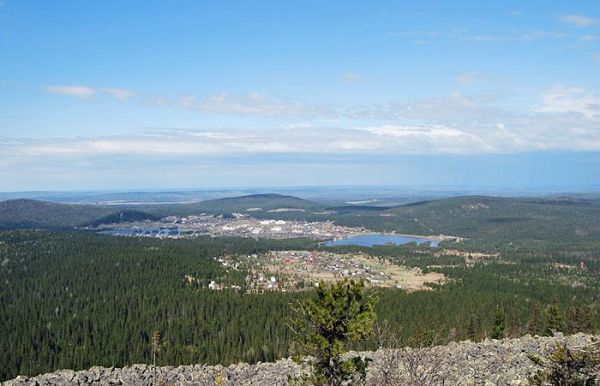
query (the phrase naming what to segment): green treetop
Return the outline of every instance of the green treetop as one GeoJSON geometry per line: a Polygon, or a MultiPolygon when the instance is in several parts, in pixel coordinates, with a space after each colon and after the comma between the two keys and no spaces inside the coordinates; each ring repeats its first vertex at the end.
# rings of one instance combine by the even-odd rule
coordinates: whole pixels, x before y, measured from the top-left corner
{"type": "Polygon", "coordinates": [[[345,280],[327,286],[323,281],[317,289],[317,296],[301,302],[294,310],[297,315],[293,329],[298,334],[304,354],[311,356],[310,364],[312,372],[302,380],[308,384],[337,386],[342,385],[357,379],[363,379],[366,374],[367,361],[359,357],[342,359],[342,355],[346,350],[346,343],[362,341],[371,333],[376,319],[375,308],[377,301],[375,296],[366,294],[364,282],[357,282],[345,280]]]}

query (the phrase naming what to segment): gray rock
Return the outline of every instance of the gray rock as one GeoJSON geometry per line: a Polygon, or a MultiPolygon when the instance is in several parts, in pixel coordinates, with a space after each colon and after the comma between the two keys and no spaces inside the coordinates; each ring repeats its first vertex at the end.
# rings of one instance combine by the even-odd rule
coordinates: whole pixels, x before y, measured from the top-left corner
{"type": "MultiPolygon", "coordinates": [[[[557,342],[565,340],[572,347],[582,347],[598,341],[600,337],[582,334],[565,337],[561,335],[554,337],[532,337],[528,335],[517,339],[491,340],[476,343],[468,341],[421,349],[391,349],[349,354],[366,356],[373,359],[367,375],[367,384],[375,386],[398,385],[527,385],[526,378],[538,369],[528,358],[528,354],[546,355],[555,348],[557,342]]],[[[85,385],[130,385],[135,386],[174,385],[211,386],[215,385],[230,386],[287,386],[288,375],[298,375],[303,369],[290,359],[283,359],[273,363],[235,364],[228,367],[201,365],[154,367],[150,365],[137,364],[122,368],[107,368],[95,366],[85,371],[61,370],[32,377],[20,376],[2,384],[6,386],[85,385]]]]}

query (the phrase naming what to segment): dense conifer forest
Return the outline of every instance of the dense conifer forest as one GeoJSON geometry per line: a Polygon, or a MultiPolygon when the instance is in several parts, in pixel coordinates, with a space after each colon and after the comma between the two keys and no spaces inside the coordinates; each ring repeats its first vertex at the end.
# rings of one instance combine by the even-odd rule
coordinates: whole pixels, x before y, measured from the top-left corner
{"type": "MultiPolygon", "coordinates": [[[[211,279],[244,286],[245,272],[226,270],[212,258],[228,254],[250,254],[276,249],[323,248],[308,240],[273,241],[238,238],[201,238],[174,240],[120,238],[84,232],[8,231],[0,234],[0,342],[0,379],[10,379],[19,374],[35,374],[61,368],[81,369],[96,365],[115,366],[152,361],[152,332],[160,330],[162,345],[156,364],[221,363],[268,361],[293,353],[292,337],[285,321],[290,312],[289,305],[310,293],[288,293],[244,294],[242,290],[211,291],[206,288],[211,279]],[[199,280],[190,284],[184,279],[187,274],[199,280]]],[[[398,289],[377,290],[380,300],[377,310],[379,328],[400,345],[422,345],[466,339],[479,340],[498,332],[498,314],[505,321],[501,332],[506,336],[518,336],[526,333],[547,334],[550,329],[569,332],[598,330],[600,326],[599,302],[600,270],[598,250],[587,246],[563,248],[506,248],[502,260],[468,265],[460,257],[447,257],[443,267],[431,268],[439,259],[423,252],[428,248],[410,245],[403,247],[388,246],[362,249],[368,253],[410,266],[439,270],[450,278],[450,283],[426,291],[406,293],[398,289]]],[[[376,348],[383,336],[372,336],[362,348],[376,348]]],[[[343,247],[340,251],[361,249],[356,247],[343,247]]]]}

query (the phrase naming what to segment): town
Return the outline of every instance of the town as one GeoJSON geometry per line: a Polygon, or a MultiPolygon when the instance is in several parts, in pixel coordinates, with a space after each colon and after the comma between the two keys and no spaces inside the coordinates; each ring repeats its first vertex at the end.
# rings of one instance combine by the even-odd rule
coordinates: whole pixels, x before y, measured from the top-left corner
{"type": "Polygon", "coordinates": [[[330,221],[313,222],[267,219],[256,219],[242,213],[234,213],[230,216],[216,215],[192,215],[184,217],[172,216],[165,217],[158,221],[149,221],[131,222],[116,224],[108,224],[96,229],[102,233],[123,236],[152,237],[163,238],[178,238],[208,235],[216,237],[226,236],[278,239],[301,238],[308,238],[322,240],[344,238],[368,233],[368,229],[340,226],[330,221]]]}
{"type": "MultiPolygon", "coordinates": [[[[426,290],[431,288],[429,284],[442,284],[446,281],[443,274],[435,272],[423,274],[419,268],[410,268],[398,265],[386,259],[374,257],[363,253],[339,253],[324,251],[300,251],[273,251],[263,254],[253,254],[242,256],[230,256],[215,258],[224,268],[247,272],[245,283],[246,292],[253,293],[260,293],[268,291],[292,292],[305,290],[318,286],[321,281],[328,282],[333,282],[342,278],[347,278],[364,281],[368,286],[375,287],[399,288],[409,292],[419,290],[426,290]]],[[[211,280],[207,288],[217,290],[234,287],[211,280]]]]}

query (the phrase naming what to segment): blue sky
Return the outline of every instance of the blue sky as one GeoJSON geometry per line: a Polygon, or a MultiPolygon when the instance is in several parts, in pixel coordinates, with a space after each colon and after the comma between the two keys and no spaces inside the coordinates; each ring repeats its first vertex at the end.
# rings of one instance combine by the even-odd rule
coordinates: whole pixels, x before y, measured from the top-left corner
{"type": "Polygon", "coordinates": [[[356,184],[411,185],[570,186],[600,185],[600,4],[596,1],[272,1],[57,1],[0,0],[0,178],[2,191],[227,187],[231,186],[356,184]]]}

